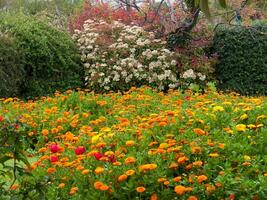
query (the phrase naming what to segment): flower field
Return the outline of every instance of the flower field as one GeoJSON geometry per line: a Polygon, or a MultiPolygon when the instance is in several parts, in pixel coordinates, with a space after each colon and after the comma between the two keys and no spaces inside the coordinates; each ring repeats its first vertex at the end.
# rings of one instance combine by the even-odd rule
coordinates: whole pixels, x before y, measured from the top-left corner
{"type": "MultiPolygon", "coordinates": [[[[30,199],[37,199],[41,193],[46,199],[104,199],[161,199],[165,200],[176,199],[194,200],[199,199],[245,199],[267,199],[267,97],[244,97],[234,93],[224,94],[210,90],[203,94],[192,94],[189,90],[184,93],[174,90],[165,93],[157,92],[147,87],[143,87],[138,89],[134,88],[124,94],[112,93],[100,95],[79,90],[75,92],[55,93],[54,97],[44,97],[34,101],[23,102],[17,99],[2,99],[0,103],[0,130],[7,121],[14,122],[15,132],[23,135],[35,143],[25,152],[32,160],[26,171],[34,176],[23,174],[10,188],[13,195],[22,195],[26,190],[30,199]]],[[[11,179],[5,183],[7,188],[13,183],[11,179]]]]}

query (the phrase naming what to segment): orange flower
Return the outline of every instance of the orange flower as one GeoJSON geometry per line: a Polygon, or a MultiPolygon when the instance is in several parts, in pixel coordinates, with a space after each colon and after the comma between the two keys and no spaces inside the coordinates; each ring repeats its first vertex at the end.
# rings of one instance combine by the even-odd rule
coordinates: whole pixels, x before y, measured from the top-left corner
{"type": "Polygon", "coordinates": [[[43,147],[44,148],[40,148],[38,151],[39,153],[43,153],[47,151],[47,148],[43,147]]]}
{"type": "Polygon", "coordinates": [[[201,161],[195,161],[194,163],[193,161],[193,166],[200,166],[198,167],[202,166],[203,162],[201,161]]]}
{"type": "Polygon", "coordinates": [[[64,188],[65,187],[65,183],[60,183],[58,186],[58,188],[64,188]]]}
{"type": "Polygon", "coordinates": [[[82,172],[83,175],[88,174],[90,171],[88,169],[84,169],[82,172]]]}
{"type": "Polygon", "coordinates": [[[130,147],[133,146],[134,146],[135,142],[132,140],[128,140],[130,141],[126,141],[126,146],[130,147]]]}
{"type": "Polygon", "coordinates": [[[225,144],[221,143],[219,143],[218,146],[219,148],[224,149],[225,148],[225,144]]]}
{"type": "Polygon", "coordinates": [[[176,169],[178,166],[178,164],[174,162],[172,162],[169,166],[170,169],[176,169]]]}
{"type": "Polygon", "coordinates": [[[119,181],[117,182],[122,182],[126,180],[128,177],[127,175],[123,174],[119,176],[117,180],[119,181]]]}
{"type": "Polygon", "coordinates": [[[187,160],[188,162],[188,158],[185,156],[181,156],[183,157],[179,157],[177,161],[179,164],[182,164],[186,162],[187,160]]]}
{"type": "Polygon", "coordinates": [[[42,135],[45,136],[49,134],[49,131],[47,129],[43,129],[42,131],[42,135]]]}
{"type": "Polygon", "coordinates": [[[177,187],[176,185],[174,191],[179,195],[183,195],[186,191],[186,187],[182,186],[183,185],[178,185],[177,187]]]}
{"type": "Polygon", "coordinates": [[[157,194],[155,193],[153,193],[150,198],[150,200],[158,200],[157,194]]]}
{"type": "Polygon", "coordinates": [[[147,188],[140,186],[142,187],[137,187],[136,190],[138,193],[143,193],[146,189],[147,188]]]}
{"type": "Polygon", "coordinates": [[[74,195],[78,190],[78,188],[76,187],[72,187],[70,190],[69,194],[72,195],[74,195]]]}
{"type": "Polygon", "coordinates": [[[97,167],[95,170],[95,172],[97,175],[102,173],[104,170],[104,168],[102,167],[97,167]]]}
{"type": "Polygon", "coordinates": [[[10,190],[14,190],[18,189],[19,185],[15,184],[13,184],[10,188],[10,190]]]}
{"type": "Polygon", "coordinates": [[[135,172],[134,170],[128,170],[124,173],[128,176],[130,176],[136,173],[135,172]]]}
{"type": "Polygon", "coordinates": [[[52,173],[56,172],[56,169],[54,168],[48,168],[46,172],[48,173],[52,173]]]}
{"type": "Polygon", "coordinates": [[[98,181],[97,180],[94,184],[94,188],[98,190],[100,189],[100,187],[104,185],[102,182],[98,181]]]}
{"type": "Polygon", "coordinates": [[[164,178],[159,178],[157,181],[160,183],[162,183],[166,181],[168,179],[164,178]]]}
{"type": "Polygon", "coordinates": [[[191,196],[187,199],[190,200],[197,200],[199,199],[195,196],[191,196]]]}
{"type": "Polygon", "coordinates": [[[197,177],[198,181],[198,183],[202,183],[202,182],[207,180],[208,179],[207,176],[203,175],[201,175],[197,177]]]}
{"type": "Polygon", "coordinates": [[[131,164],[136,162],[136,159],[133,157],[129,157],[125,159],[124,162],[126,164],[131,164]]]}
{"type": "Polygon", "coordinates": [[[99,189],[102,191],[105,191],[109,189],[109,186],[108,186],[104,184],[102,186],[101,185],[99,189]]]}
{"type": "Polygon", "coordinates": [[[180,176],[178,176],[174,178],[173,179],[174,182],[178,182],[181,181],[182,177],[180,176]]]}
{"type": "Polygon", "coordinates": [[[267,172],[263,174],[265,175],[263,176],[267,177],[267,172]]]}
{"type": "Polygon", "coordinates": [[[197,154],[201,153],[201,149],[202,151],[201,147],[195,146],[196,147],[192,147],[192,152],[196,154],[197,154]]]}
{"type": "Polygon", "coordinates": [[[157,165],[155,164],[145,164],[140,166],[139,165],[139,170],[142,171],[147,171],[152,170],[157,168],[157,165]]]}
{"type": "Polygon", "coordinates": [[[205,135],[206,134],[205,131],[199,128],[194,128],[193,130],[195,134],[200,135],[205,135]]]}

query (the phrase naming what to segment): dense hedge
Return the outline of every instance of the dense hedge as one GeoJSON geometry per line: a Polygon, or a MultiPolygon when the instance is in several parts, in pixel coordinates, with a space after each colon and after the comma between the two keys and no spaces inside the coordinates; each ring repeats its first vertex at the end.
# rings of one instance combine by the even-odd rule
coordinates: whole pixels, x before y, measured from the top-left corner
{"type": "Polygon", "coordinates": [[[21,56],[19,51],[16,46],[14,40],[9,36],[0,32],[0,78],[1,82],[0,87],[0,97],[15,96],[19,94],[20,87],[22,82],[24,78],[24,72],[23,67],[20,61],[21,61],[22,56],[21,56]]]}
{"type": "Polygon", "coordinates": [[[81,82],[83,74],[83,68],[81,64],[79,53],[75,44],[67,33],[62,32],[32,17],[27,17],[23,15],[14,16],[6,15],[0,23],[0,30],[7,32],[15,39],[16,46],[20,50],[22,57],[21,62],[26,73],[23,83],[21,87],[20,94],[25,97],[30,97],[49,94],[57,90],[65,90],[69,88],[81,86],[81,82]]]}
{"type": "Polygon", "coordinates": [[[228,90],[237,92],[246,95],[254,95],[267,94],[267,23],[263,23],[247,28],[241,26],[227,27],[219,27],[215,33],[214,42],[214,49],[219,55],[219,60],[215,71],[218,81],[218,88],[226,91],[228,90]]]}

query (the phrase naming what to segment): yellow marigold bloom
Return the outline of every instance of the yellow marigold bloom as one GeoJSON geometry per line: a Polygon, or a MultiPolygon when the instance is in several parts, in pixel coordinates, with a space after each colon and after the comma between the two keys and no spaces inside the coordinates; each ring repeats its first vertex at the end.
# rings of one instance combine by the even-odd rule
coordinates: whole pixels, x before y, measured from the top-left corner
{"type": "Polygon", "coordinates": [[[178,185],[177,187],[176,185],[174,191],[179,195],[183,195],[186,191],[186,187],[182,186],[183,185],[178,185]]]}
{"type": "Polygon", "coordinates": [[[129,157],[125,159],[124,162],[126,164],[131,164],[136,162],[136,159],[133,157],[129,157]]]}
{"type": "Polygon", "coordinates": [[[49,134],[49,131],[47,129],[43,129],[42,131],[42,135],[45,136],[49,134]]]}
{"type": "Polygon", "coordinates": [[[102,167],[97,167],[95,170],[95,172],[97,175],[102,173],[104,170],[104,168],[102,167]]]}
{"type": "Polygon", "coordinates": [[[82,171],[83,176],[84,175],[89,173],[90,171],[87,169],[86,169],[82,171]]]}
{"type": "Polygon", "coordinates": [[[178,177],[174,177],[173,180],[174,182],[178,182],[181,181],[182,177],[180,176],[176,176],[178,177]]]}
{"type": "Polygon", "coordinates": [[[200,135],[205,135],[206,134],[205,131],[199,128],[194,128],[193,130],[195,134],[200,135]]]}
{"type": "Polygon", "coordinates": [[[224,111],[224,108],[221,106],[217,106],[213,107],[213,112],[219,112],[217,111],[222,112],[224,111]]]}
{"type": "Polygon", "coordinates": [[[195,196],[189,196],[188,200],[197,200],[199,199],[195,196]]]}
{"type": "Polygon", "coordinates": [[[136,173],[135,172],[134,170],[128,170],[124,173],[128,176],[130,176],[136,173]]]}
{"type": "Polygon", "coordinates": [[[256,127],[256,125],[250,124],[246,126],[251,129],[257,128],[256,127]]]}
{"type": "Polygon", "coordinates": [[[207,180],[208,179],[207,176],[203,175],[201,175],[197,177],[198,183],[202,183],[202,182],[207,180]]]}
{"type": "Polygon", "coordinates": [[[122,182],[126,180],[128,177],[126,174],[123,174],[119,176],[117,180],[119,181],[117,182],[122,182]]]}
{"type": "Polygon", "coordinates": [[[208,155],[211,157],[218,157],[220,155],[217,153],[212,153],[208,155]]]}
{"type": "Polygon", "coordinates": [[[247,155],[243,155],[245,156],[243,157],[245,161],[247,161],[251,160],[251,157],[247,155]]]}
{"type": "Polygon", "coordinates": [[[138,193],[143,193],[146,189],[147,188],[140,186],[142,187],[137,187],[136,190],[138,193]]]}
{"type": "Polygon", "coordinates": [[[65,187],[65,183],[60,183],[58,186],[58,188],[64,188],[65,187]]]}
{"type": "Polygon", "coordinates": [[[164,149],[169,147],[170,146],[166,143],[161,143],[159,147],[160,148],[164,149]]]}
{"type": "Polygon", "coordinates": [[[133,146],[134,146],[135,142],[133,140],[130,140],[126,141],[126,146],[130,147],[133,146]]]}
{"type": "Polygon", "coordinates": [[[242,120],[248,119],[248,115],[247,114],[243,114],[240,118],[242,120]]]}
{"type": "Polygon", "coordinates": [[[48,168],[46,172],[48,173],[52,173],[56,172],[56,169],[54,168],[48,168]]]}
{"type": "Polygon", "coordinates": [[[242,124],[238,124],[237,126],[236,124],[236,130],[241,132],[245,132],[246,130],[246,125],[242,124]]]}

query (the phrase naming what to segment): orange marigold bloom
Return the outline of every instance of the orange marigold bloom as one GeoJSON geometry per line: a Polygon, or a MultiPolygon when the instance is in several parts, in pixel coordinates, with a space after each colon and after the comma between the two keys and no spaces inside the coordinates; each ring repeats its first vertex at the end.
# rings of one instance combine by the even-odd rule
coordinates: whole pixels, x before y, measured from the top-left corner
{"type": "Polygon", "coordinates": [[[104,170],[104,168],[102,167],[97,167],[95,170],[96,175],[97,174],[101,174],[104,170]]]}
{"type": "Polygon", "coordinates": [[[178,167],[178,164],[174,162],[172,162],[169,166],[170,169],[174,169],[178,167]]]}
{"type": "Polygon", "coordinates": [[[195,154],[201,153],[201,149],[202,151],[201,147],[195,146],[193,147],[192,148],[192,153],[197,153],[195,154]]]}
{"type": "Polygon", "coordinates": [[[56,172],[56,169],[54,168],[48,168],[46,172],[48,173],[52,173],[56,172]]]}
{"type": "Polygon", "coordinates": [[[198,181],[198,183],[202,183],[202,182],[207,180],[208,179],[207,176],[203,175],[201,175],[197,177],[198,181]]]}
{"type": "Polygon", "coordinates": [[[183,157],[179,157],[177,161],[179,164],[182,164],[189,160],[186,156],[181,156],[183,157]]]}
{"type": "Polygon", "coordinates": [[[60,183],[58,186],[58,188],[64,188],[65,187],[65,183],[60,183]]]}
{"type": "Polygon", "coordinates": [[[158,200],[157,194],[155,193],[151,195],[150,200],[158,200]]]}
{"type": "Polygon", "coordinates": [[[157,181],[160,183],[162,183],[166,181],[168,179],[164,178],[159,178],[157,181]]]}
{"type": "Polygon", "coordinates": [[[140,186],[142,187],[137,187],[136,190],[138,193],[141,193],[145,191],[146,189],[147,188],[140,186]]]}
{"type": "Polygon", "coordinates": [[[128,170],[124,173],[128,176],[130,176],[136,173],[135,172],[134,170],[128,170]]]}
{"type": "Polygon", "coordinates": [[[18,189],[19,185],[15,184],[13,184],[10,188],[10,190],[14,190],[18,189]]]}
{"type": "Polygon", "coordinates": [[[49,131],[47,129],[43,129],[42,131],[42,135],[45,136],[49,134],[49,131]]]}
{"type": "Polygon", "coordinates": [[[265,175],[263,176],[267,177],[267,172],[263,174],[265,175]]]}
{"type": "Polygon", "coordinates": [[[100,187],[104,185],[102,182],[98,181],[97,180],[94,184],[94,188],[98,190],[100,189],[100,187]]]}
{"type": "Polygon", "coordinates": [[[108,186],[104,184],[105,185],[100,186],[100,188],[98,188],[102,191],[105,191],[109,189],[109,186],[108,186]]]}
{"type": "Polygon", "coordinates": [[[141,171],[145,171],[152,170],[157,168],[157,165],[155,164],[145,164],[140,166],[139,167],[140,172],[141,171]]]}
{"type": "Polygon", "coordinates": [[[203,162],[201,161],[195,161],[194,163],[193,161],[193,166],[200,166],[198,167],[202,166],[203,162]]]}
{"type": "Polygon", "coordinates": [[[174,177],[173,180],[174,182],[178,182],[181,181],[182,177],[180,176],[176,176],[178,177],[174,177]]]}
{"type": "Polygon", "coordinates": [[[199,128],[194,128],[193,130],[195,134],[200,135],[205,135],[206,134],[205,131],[199,128]]]}
{"type": "Polygon", "coordinates": [[[187,199],[190,200],[197,200],[199,199],[195,196],[191,196],[187,199]]]}
{"type": "Polygon", "coordinates": [[[74,195],[78,190],[78,188],[76,187],[72,187],[70,190],[69,194],[72,195],[74,195]]]}
{"type": "Polygon", "coordinates": [[[176,185],[174,191],[179,195],[183,195],[186,191],[186,187],[182,186],[183,185],[178,185],[177,187],[176,185]]]}
{"type": "Polygon", "coordinates": [[[135,142],[132,140],[128,140],[130,141],[126,141],[126,146],[130,147],[133,146],[134,146],[135,142]]]}
{"type": "Polygon", "coordinates": [[[136,162],[136,159],[133,157],[129,157],[125,159],[124,162],[126,164],[131,164],[136,162]]]}
{"type": "Polygon", "coordinates": [[[89,173],[90,171],[87,169],[86,169],[82,171],[83,176],[84,175],[89,173]]]}
{"type": "Polygon", "coordinates": [[[127,175],[123,174],[119,176],[117,180],[119,181],[117,182],[122,182],[126,180],[128,177],[127,175]]]}

